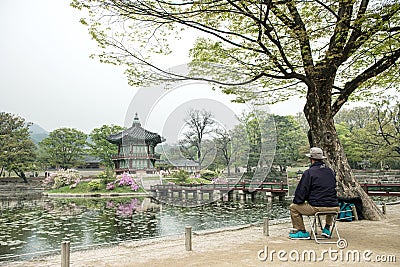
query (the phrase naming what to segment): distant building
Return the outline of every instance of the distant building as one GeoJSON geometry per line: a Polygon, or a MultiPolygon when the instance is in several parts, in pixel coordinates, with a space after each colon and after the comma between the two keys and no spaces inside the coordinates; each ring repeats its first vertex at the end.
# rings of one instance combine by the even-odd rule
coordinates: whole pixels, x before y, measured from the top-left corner
{"type": "Polygon", "coordinates": [[[102,161],[98,158],[90,155],[85,155],[84,162],[85,163],[77,167],[79,169],[99,169],[100,167],[100,161],[102,161]]]}
{"type": "Polygon", "coordinates": [[[137,114],[136,114],[131,127],[121,132],[108,136],[107,140],[112,143],[118,145],[118,154],[113,156],[112,159],[115,165],[116,174],[120,174],[124,172],[133,173],[153,173],[156,171],[155,166],[155,161],[160,159],[160,155],[155,153],[155,148],[160,142],[166,141],[160,135],[146,130],[142,128],[137,114]]]}
{"type": "Polygon", "coordinates": [[[183,160],[177,160],[172,162],[172,163],[174,167],[173,169],[180,170],[184,170],[191,173],[195,173],[197,170],[198,172],[199,164],[191,160],[185,159],[181,159],[183,160]]]}
{"type": "Polygon", "coordinates": [[[194,173],[198,171],[199,165],[199,164],[191,160],[185,159],[181,159],[177,160],[159,160],[157,164],[160,170],[169,171],[180,170],[184,170],[190,173],[194,173]]]}

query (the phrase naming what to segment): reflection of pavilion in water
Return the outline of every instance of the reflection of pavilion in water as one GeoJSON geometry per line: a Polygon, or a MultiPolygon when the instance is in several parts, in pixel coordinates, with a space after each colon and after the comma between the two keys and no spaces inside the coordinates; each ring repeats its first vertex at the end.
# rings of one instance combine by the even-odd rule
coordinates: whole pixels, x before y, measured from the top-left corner
{"type": "Polygon", "coordinates": [[[154,173],[156,170],[154,165],[156,161],[160,159],[160,155],[155,152],[155,147],[162,142],[166,140],[156,133],[151,132],[141,127],[141,125],[137,113],[136,114],[131,127],[119,133],[110,135],[107,140],[112,143],[118,145],[118,154],[111,157],[115,165],[116,174],[120,174],[124,172],[133,173],[154,173]]]}

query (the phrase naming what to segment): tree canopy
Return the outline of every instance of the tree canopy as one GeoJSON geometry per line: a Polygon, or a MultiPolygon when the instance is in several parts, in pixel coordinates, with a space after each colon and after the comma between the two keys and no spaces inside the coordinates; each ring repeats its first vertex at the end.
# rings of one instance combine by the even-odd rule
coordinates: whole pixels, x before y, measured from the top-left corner
{"type": "Polygon", "coordinates": [[[278,165],[281,171],[285,171],[287,166],[292,166],[297,164],[297,161],[304,159],[304,155],[300,155],[301,148],[305,147],[307,143],[307,137],[305,133],[300,129],[300,126],[293,116],[284,116],[274,115],[273,117],[275,122],[277,139],[276,150],[274,160],[274,165],[278,165]]]}
{"type": "Polygon", "coordinates": [[[35,159],[35,145],[30,138],[29,130],[29,126],[22,117],[1,111],[0,116],[0,175],[6,170],[10,172],[13,171],[26,182],[26,180],[24,172],[30,169],[35,159]]]}
{"type": "MultiPolygon", "coordinates": [[[[178,38],[185,30],[198,31],[200,35],[190,53],[194,63],[218,63],[231,70],[240,70],[233,72],[234,77],[217,73],[211,77],[213,81],[222,84],[243,84],[257,81],[261,89],[257,93],[258,98],[265,98],[270,102],[286,99],[288,95],[311,96],[307,88],[316,87],[315,80],[328,82],[324,90],[335,114],[348,99],[371,93],[368,89],[374,88],[380,90],[385,89],[389,86],[399,88],[395,80],[399,75],[399,67],[396,63],[400,55],[399,40],[400,3],[394,0],[372,1],[363,0],[307,1],[282,0],[252,1],[222,0],[214,1],[166,1],[152,0],[131,1],[99,0],[95,1],[73,0],[72,5],[80,9],[87,8],[90,16],[81,20],[83,24],[88,25],[90,33],[104,50],[99,56],[101,61],[114,64],[124,64],[127,68],[127,74],[131,84],[141,84],[153,76],[148,73],[157,72],[157,80],[167,72],[158,68],[151,56],[155,54],[169,54],[173,48],[174,37],[178,38]]],[[[245,100],[254,96],[247,90],[227,87],[224,92],[237,94],[245,100]]],[[[180,80],[186,77],[173,77],[180,80]]]]}
{"type": "Polygon", "coordinates": [[[213,114],[211,112],[204,110],[196,110],[192,109],[187,111],[187,116],[185,120],[185,130],[182,134],[182,138],[180,138],[179,143],[182,154],[188,159],[198,163],[199,167],[200,171],[206,156],[214,149],[207,144],[210,138],[210,133],[215,123],[213,114]]]}
{"type": "Polygon", "coordinates": [[[99,56],[102,62],[125,65],[129,83],[135,85],[150,81],[157,81],[191,79],[208,80],[220,85],[225,93],[237,95],[237,101],[273,102],[287,99],[291,96],[306,97],[304,112],[310,128],[309,137],[310,146],[319,146],[326,152],[328,164],[337,172],[339,194],[351,197],[362,197],[364,202],[364,214],[366,218],[379,219],[383,214],[368,197],[355,180],[335,128],[333,118],[347,101],[369,96],[387,89],[399,90],[400,24],[400,3],[396,0],[312,0],[308,1],[284,0],[249,1],[229,0],[181,1],[141,0],[137,1],[97,0],[73,0],[72,5],[80,9],[85,8],[89,11],[88,19],[81,19],[82,23],[88,25],[90,33],[104,51],[99,56]],[[157,66],[151,56],[155,54],[169,54],[172,48],[170,36],[178,36],[187,29],[199,32],[199,37],[190,53],[192,70],[190,74],[172,73],[157,66]]]}
{"type": "Polygon", "coordinates": [[[216,129],[215,132],[215,137],[213,138],[213,142],[215,145],[217,151],[215,160],[213,161],[220,162],[221,162],[223,166],[227,168],[227,175],[230,176],[231,172],[230,168],[232,163],[231,158],[235,151],[232,146],[232,135],[231,137],[232,131],[231,133],[225,129],[216,129]]]}
{"type": "Polygon", "coordinates": [[[373,105],[342,110],[336,119],[339,124],[336,128],[338,129],[339,137],[344,147],[349,160],[354,168],[367,166],[379,168],[387,164],[394,166],[398,166],[398,160],[400,157],[400,151],[399,147],[400,135],[399,102],[394,100],[392,104],[387,101],[380,101],[373,105]]]}
{"type": "Polygon", "coordinates": [[[89,153],[93,156],[98,157],[103,165],[107,168],[112,169],[114,168],[114,164],[112,160],[112,155],[116,155],[118,152],[117,146],[109,142],[106,138],[112,134],[115,134],[122,131],[124,128],[120,126],[114,125],[104,125],[99,128],[93,129],[90,134],[91,143],[88,144],[90,148],[89,153]]]}
{"type": "Polygon", "coordinates": [[[86,141],[87,137],[86,134],[78,130],[70,128],[60,128],[51,132],[48,137],[44,138],[40,143],[39,141],[39,147],[42,151],[45,158],[44,160],[49,164],[54,167],[66,169],[69,168],[76,167],[83,163],[83,160],[85,152],[86,141]]]}

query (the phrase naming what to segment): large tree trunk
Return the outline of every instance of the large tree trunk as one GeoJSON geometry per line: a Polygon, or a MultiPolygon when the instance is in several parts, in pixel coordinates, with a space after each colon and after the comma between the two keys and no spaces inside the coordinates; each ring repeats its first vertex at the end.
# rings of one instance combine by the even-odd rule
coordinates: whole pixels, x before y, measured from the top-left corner
{"type": "Polygon", "coordinates": [[[28,183],[28,181],[26,177],[24,172],[22,171],[18,172],[18,170],[14,169],[15,174],[17,174],[17,176],[23,179],[24,183],[28,183]]]}
{"type": "Polygon", "coordinates": [[[373,220],[379,220],[385,217],[382,212],[365,192],[356,180],[347,159],[342,146],[339,140],[334,124],[333,116],[330,110],[330,105],[320,99],[314,101],[310,98],[304,108],[304,112],[308,121],[310,128],[309,139],[311,147],[317,146],[323,149],[327,157],[326,163],[336,172],[338,185],[337,184],[338,195],[342,197],[360,197],[363,205],[363,215],[366,219],[373,220]]]}

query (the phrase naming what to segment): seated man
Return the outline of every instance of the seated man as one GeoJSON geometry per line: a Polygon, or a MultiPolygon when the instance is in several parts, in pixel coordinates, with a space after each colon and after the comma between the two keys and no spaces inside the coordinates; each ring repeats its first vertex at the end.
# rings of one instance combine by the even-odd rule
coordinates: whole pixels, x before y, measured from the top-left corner
{"type": "MultiPolygon", "coordinates": [[[[321,148],[313,147],[306,156],[310,158],[311,164],[310,168],[303,173],[302,177],[297,186],[294,197],[293,202],[290,206],[290,211],[292,224],[296,231],[290,233],[289,236],[292,239],[310,239],[310,234],[305,229],[302,215],[313,216],[316,212],[329,211],[334,211],[338,212],[339,210],[336,188],[336,180],[334,171],[323,163],[323,159],[326,159],[321,148]]],[[[331,234],[330,229],[333,220],[332,216],[326,216],[326,224],[323,230],[322,235],[329,238],[331,234]]]]}

